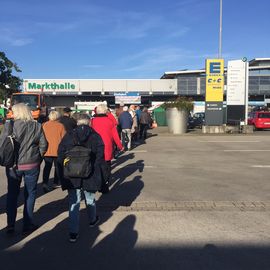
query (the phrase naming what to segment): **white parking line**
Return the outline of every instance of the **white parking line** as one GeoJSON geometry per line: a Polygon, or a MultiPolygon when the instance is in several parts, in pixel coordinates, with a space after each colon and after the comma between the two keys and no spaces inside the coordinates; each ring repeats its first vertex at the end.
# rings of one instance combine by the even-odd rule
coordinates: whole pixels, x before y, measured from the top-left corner
{"type": "Polygon", "coordinates": [[[141,164],[135,165],[137,164],[130,164],[125,165],[118,165],[113,168],[113,169],[116,168],[142,168],[140,167],[147,168],[157,168],[157,166],[154,166],[141,164]]]}
{"type": "Polygon", "coordinates": [[[257,168],[270,168],[270,165],[253,165],[250,167],[257,168]]]}

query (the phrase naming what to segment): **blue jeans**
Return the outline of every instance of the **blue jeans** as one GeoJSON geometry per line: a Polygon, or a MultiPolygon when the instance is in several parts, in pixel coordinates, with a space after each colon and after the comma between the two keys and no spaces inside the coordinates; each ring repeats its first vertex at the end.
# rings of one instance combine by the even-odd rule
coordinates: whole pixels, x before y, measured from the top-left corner
{"type": "Polygon", "coordinates": [[[68,191],[69,205],[69,232],[72,233],[78,233],[79,231],[79,217],[80,203],[82,195],[82,193],[84,193],[84,197],[87,210],[88,218],[89,218],[89,222],[94,222],[96,218],[96,210],[95,197],[95,193],[92,193],[84,190],[78,189],[69,189],[68,191]]]}
{"type": "Polygon", "coordinates": [[[33,214],[37,191],[37,185],[40,169],[40,167],[25,171],[21,171],[11,168],[6,168],[6,173],[8,181],[8,189],[6,207],[7,218],[7,222],[8,226],[14,226],[16,221],[18,197],[20,192],[20,187],[23,177],[24,181],[24,200],[23,223],[23,227],[26,228],[30,227],[33,223],[33,214]]]}
{"type": "Polygon", "coordinates": [[[129,151],[131,148],[131,129],[122,129],[121,136],[122,143],[123,147],[128,148],[129,151]],[[126,142],[126,139],[128,139],[128,142],[126,142]]]}

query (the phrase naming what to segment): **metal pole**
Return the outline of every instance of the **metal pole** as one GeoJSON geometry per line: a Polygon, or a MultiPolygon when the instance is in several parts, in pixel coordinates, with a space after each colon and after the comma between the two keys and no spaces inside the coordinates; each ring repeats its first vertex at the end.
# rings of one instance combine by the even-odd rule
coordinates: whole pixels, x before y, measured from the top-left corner
{"type": "Polygon", "coordinates": [[[248,123],[248,99],[249,91],[248,93],[249,87],[249,63],[247,60],[245,63],[245,125],[249,124],[248,123]]]}
{"type": "Polygon", "coordinates": [[[222,56],[222,0],[220,0],[220,21],[219,36],[219,49],[218,58],[220,59],[222,56]]]}

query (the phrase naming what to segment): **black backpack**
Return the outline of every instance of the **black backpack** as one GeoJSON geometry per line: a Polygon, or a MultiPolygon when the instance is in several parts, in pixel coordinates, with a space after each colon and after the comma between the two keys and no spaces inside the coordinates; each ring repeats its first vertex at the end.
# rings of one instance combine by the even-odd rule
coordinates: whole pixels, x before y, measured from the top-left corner
{"type": "Polygon", "coordinates": [[[13,167],[15,163],[15,140],[13,134],[12,136],[13,130],[14,121],[10,121],[10,123],[8,127],[9,128],[8,132],[8,136],[5,137],[0,148],[0,165],[2,166],[9,167],[13,167]]]}
{"type": "Polygon", "coordinates": [[[90,175],[92,171],[91,160],[91,150],[84,145],[79,143],[77,136],[74,132],[73,137],[73,147],[65,153],[65,157],[63,163],[64,173],[64,177],[69,179],[72,178],[88,178],[90,175]]]}

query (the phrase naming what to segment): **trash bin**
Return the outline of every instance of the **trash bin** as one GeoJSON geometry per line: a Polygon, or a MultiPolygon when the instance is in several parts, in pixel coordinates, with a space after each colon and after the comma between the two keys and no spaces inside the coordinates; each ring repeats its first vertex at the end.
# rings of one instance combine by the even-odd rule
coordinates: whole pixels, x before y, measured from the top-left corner
{"type": "Polygon", "coordinates": [[[167,126],[166,117],[166,113],[164,108],[160,107],[159,107],[155,109],[154,108],[153,114],[154,112],[154,118],[158,126],[167,126]]]}

